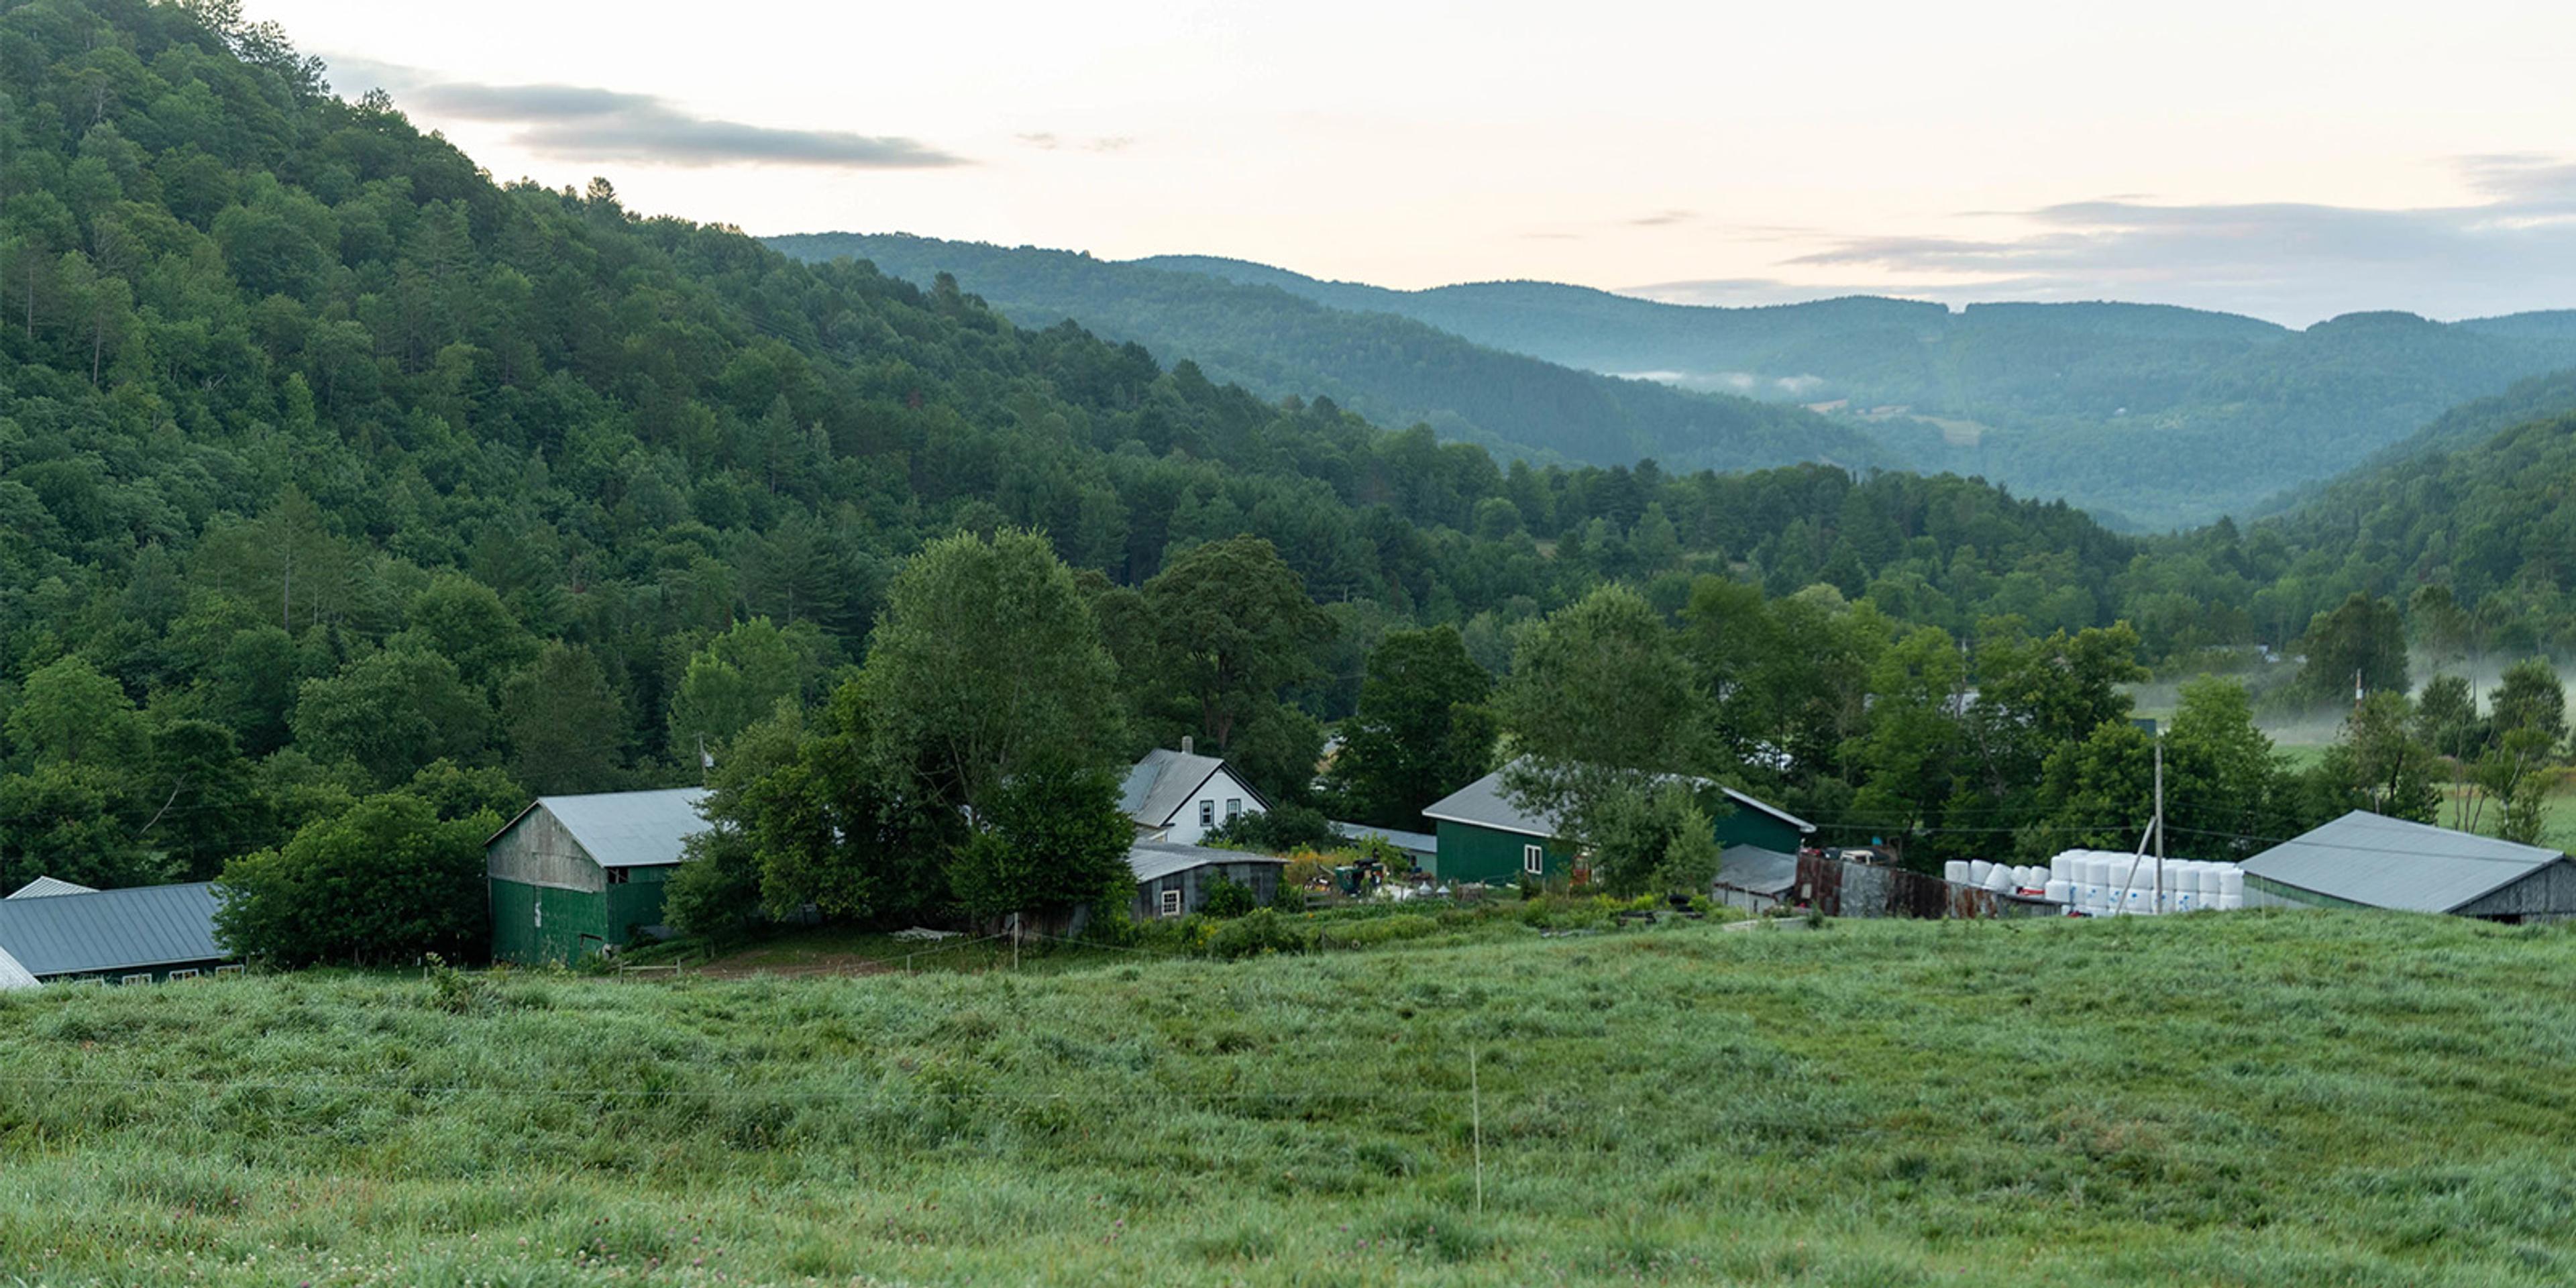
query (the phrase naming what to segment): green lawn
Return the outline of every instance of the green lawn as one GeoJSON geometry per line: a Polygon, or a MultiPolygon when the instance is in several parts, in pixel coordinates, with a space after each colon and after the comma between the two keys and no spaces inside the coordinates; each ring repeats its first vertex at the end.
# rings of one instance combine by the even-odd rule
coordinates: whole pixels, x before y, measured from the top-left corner
{"type": "Polygon", "coordinates": [[[1534,1283],[2540,1285],[2576,1279],[2576,934],[2398,915],[2302,912],[2056,923],[1843,923],[1801,934],[1688,925],[1558,938],[1500,920],[1383,949],[1227,963],[1169,959],[980,973],[653,983],[536,974],[452,981],[315,975],[0,997],[0,1283],[960,1283],[1357,1285],[1534,1283]]]}

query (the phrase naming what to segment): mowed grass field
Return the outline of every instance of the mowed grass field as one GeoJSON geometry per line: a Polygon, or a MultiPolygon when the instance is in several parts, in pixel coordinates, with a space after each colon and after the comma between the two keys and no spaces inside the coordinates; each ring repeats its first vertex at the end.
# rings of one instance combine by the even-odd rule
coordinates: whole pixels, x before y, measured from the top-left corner
{"type": "Polygon", "coordinates": [[[2576,934],[2399,915],[2252,912],[2089,923],[1840,923],[1800,933],[1680,925],[1567,938],[1500,923],[1378,950],[1242,962],[1055,963],[1045,972],[646,982],[538,975],[457,981],[316,975],[0,995],[0,1284],[720,1283],[1429,1285],[1550,1283],[2548,1285],[2576,1278],[2576,934]]]}

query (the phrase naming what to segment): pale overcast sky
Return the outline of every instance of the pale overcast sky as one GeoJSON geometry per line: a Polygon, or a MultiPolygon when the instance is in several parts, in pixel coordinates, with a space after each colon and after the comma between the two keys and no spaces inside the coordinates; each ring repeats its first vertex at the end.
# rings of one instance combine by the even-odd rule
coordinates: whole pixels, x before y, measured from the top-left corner
{"type": "Polygon", "coordinates": [[[1397,287],[1532,277],[1716,304],[1768,302],[1864,290],[1951,300],[2125,298],[2229,309],[2298,324],[2358,308],[2403,308],[2445,318],[2576,304],[2576,4],[2013,3],[1537,4],[1329,0],[1237,5],[1148,0],[999,4],[448,0],[435,7],[326,0],[251,0],[247,8],[330,62],[345,94],[383,85],[422,126],[442,130],[498,177],[572,184],[606,174],[632,209],[731,222],[753,232],[884,231],[1085,249],[1107,258],[1205,252],[1397,287]]]}

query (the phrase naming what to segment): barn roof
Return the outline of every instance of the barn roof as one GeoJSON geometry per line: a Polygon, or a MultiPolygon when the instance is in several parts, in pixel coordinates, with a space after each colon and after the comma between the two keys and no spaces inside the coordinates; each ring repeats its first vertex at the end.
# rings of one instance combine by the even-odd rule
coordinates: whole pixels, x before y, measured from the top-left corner
{"type": "Polygon", "coordinates": [[[2244,861],[2246,875],[2360,905],[2441,913],[2459,908],[2565,857],[2558,851],[2508,842],[2356,810],[2244,861]]]}
{"type": "Polygon", "coordinates": [[[545,809],[601,868],[672,865],[681,861],[685,839],[707,829],[708,824],[697,808],[709,793],[704,787],[550,796],[540,797],[491,837],[495,842],[536,810],[545,809]]]}
{"type": "Polygon", "coordinates": [[[1285,859],[1270,855],[1157,841],[1137,841],[1129,849],[1128,862],[1135,880],[1141,883],[1198,867],[1217,864],[1259,863],[1285,865],[1285,859]]]}
{"type": "Polygon", "coordinates": [[[213,934],[217,900],[209,882],[97,891],[20,900],[0,900],[0,952],[14,959],[28,973],[38,977],[127,971],[228,958],[213,934]]]}
{"type": "MultiPolygon", "coordinates": [[[[1149,752],[1130,769],[1122,785],[1121,809],[1142,827],[1160,827],[1170,823],[1203,784],[1226,766],[1222,758],[1159,748],[1149,752]]],[[[1267,810],[1268,802],[1247,783],[1244,788],[1267,810]]]]}
{"type": "Polygon", "coordinates": [[[0,991],[39,987],[39,981],[12,956],[4,950],[0,950],[0,991]]]}
{"type": "Polygon", "coordinates": [[[47,876],[39,876],[5,898],[12,899],[45,897],[96,892],[94,888],[76,884],[47,876]]]}
{"type": "MultiPolygon", "coordinates": [[[[1524,810],[1510,801],[1502,789],[1503,770],[1482,777],[1423,810],[1425,818],[1475,826],[1550,840],[1558,835],[1556,819],[1552,815],[1524,810]]],[[[1800,832],[1813,832],[1815,825],[1730,787],[1719,788],[1738,808],[1747,808],[1775,818],[1800,832]]]]}

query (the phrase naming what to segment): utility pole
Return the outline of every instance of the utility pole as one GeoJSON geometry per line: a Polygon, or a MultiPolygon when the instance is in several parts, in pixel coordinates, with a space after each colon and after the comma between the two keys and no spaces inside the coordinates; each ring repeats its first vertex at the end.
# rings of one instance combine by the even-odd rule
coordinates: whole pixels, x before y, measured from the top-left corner
{"type": "Polygon", "coordinates": [[[2164,769],[2163,745],[2160,728],[2154,739],[2154,794],[2155,886],[2156,912],[2160,915],[2167,911],[2165,904],[2164,862],[2165,858],[2164,769]]]}

